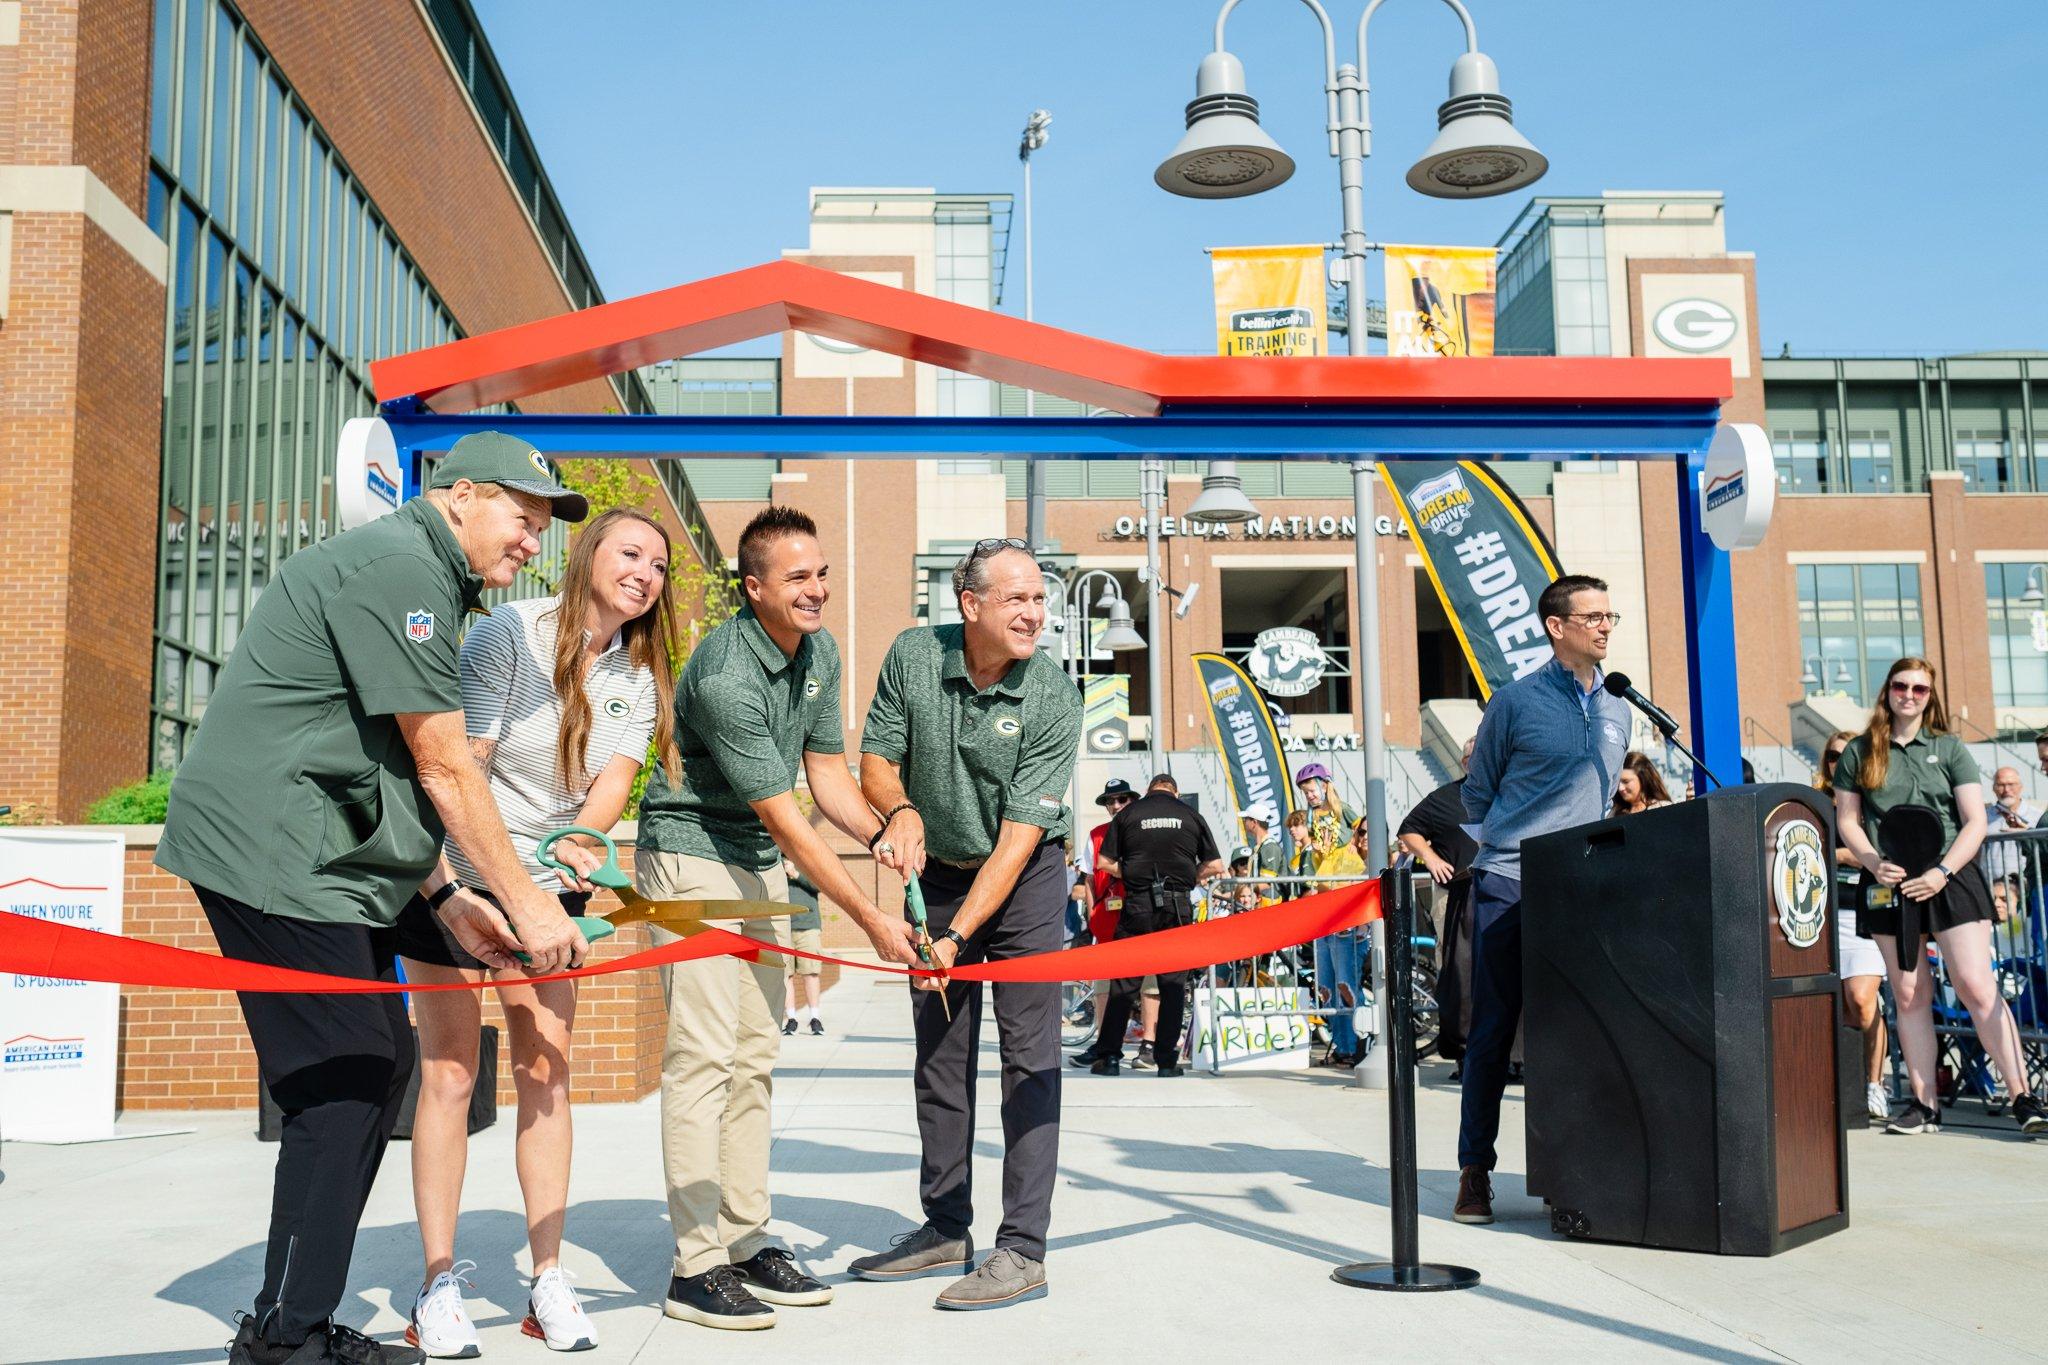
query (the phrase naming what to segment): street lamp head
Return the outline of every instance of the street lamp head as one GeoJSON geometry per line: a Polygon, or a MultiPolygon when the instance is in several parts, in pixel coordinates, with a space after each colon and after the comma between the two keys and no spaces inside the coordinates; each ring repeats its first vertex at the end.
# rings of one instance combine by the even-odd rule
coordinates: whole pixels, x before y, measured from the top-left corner
{"type": "Polygon", "coordinates": [[[1109,621],[1097,642],[1098,646],[1113,653],[1127,652],[1147,647],[1144,638],[1136,632],[1130,608],[1125,600],[1119,597],[1111,600],[1109,621]]]}
{"type": "Polygon", "coordinates": [[[1449,97],[1439,108],[1439,134],[1407,174],[1407,184],[1417,192],[1441,198],[1477,198],[1510,193],[1534,183],[1547,171],[1547,158],[1513,127],[1511,102],[1500,93],[1497,69],[1491,59],[1476,51],[1463,53],[1454,64],[1449,83],[1449,97]]]}
{"type": "Polygon", "coordinates": [[[1155,172],[1155,183],[1169,192],[1196,198],[1242,197],[1276,187],[1292,176],[1295,163],[1258,124],[1258,103],[1245,92],[1244,67],[1234,55],[1220,50],[1205,55],[1198,70],[1196,98],[1186,106],[1186,134],[1155,172]]]}
{"type": "Polygon", "coordinates": [[[1022,134],[1019,152],[1020,160],[1028,160],[1031,153],[1043,147],[1048,139],[1048,131],[1052,116],[1046,109],[1037,109],[1030,115],[1022,134]]]}
{"type": "Polygon", "coordinates": [[[1200,493],[1187,512],[1191,520],[1230,524],[1245,522],[1258,516],[1257,508],[1243,491],[1235,460],[1214,460],[1209,462],[1200,493]]]}

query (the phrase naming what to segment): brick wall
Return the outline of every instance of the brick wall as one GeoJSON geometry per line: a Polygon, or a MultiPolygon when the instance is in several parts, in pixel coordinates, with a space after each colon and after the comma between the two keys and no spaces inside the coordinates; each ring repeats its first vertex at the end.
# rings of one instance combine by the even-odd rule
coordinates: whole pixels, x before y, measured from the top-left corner
{"type": "MultiPolygon", "coordinates": [[[[116,1106],[122,1110],[255,1108],[257,1100],[257,1069],[238,1005],[232,993],[136,988],[122,991],[116,1106]]],[[[571,1096],[575,1103],[628,1102],[652,1093],[659,1081],[666,1015],[657,972],[645,971],[587,979],[580,984],[574,1043],[571,1096]]],[[[207,953],[218,952],[211,931],[187,884],[153,866],[157,827],[128,828],[123,917],[127,936],[207,953]]],[[[506,1023],[494,993],[485,993],[484,1019],[500,1028],[499,1104],[508,1107],[515,1103],[506,1023]]],[[[632,924],[596,946],[592,961],[600,963],[652,947],[646,926],[632,924]]],[[[826,951],[864,950],[867,942],[840,911],[826,909],[826,951]]],[[[872,894],[878,889],[874,863],[848,860],[857,881],[872,894]]],[[[826,1011],[840,969],[829,964],[825,967],[826,1011]]],[[[631,869],[630,837],[621,839],[621,862],[631,869]]],[[[600,913],[617,903],[605,892],[592,905],[600,913]]],[[[889,882],[900,906],[900,883],[886,873],[889,882]]],[[[839,838],[842,853],[858,846],[839,838]]]]}

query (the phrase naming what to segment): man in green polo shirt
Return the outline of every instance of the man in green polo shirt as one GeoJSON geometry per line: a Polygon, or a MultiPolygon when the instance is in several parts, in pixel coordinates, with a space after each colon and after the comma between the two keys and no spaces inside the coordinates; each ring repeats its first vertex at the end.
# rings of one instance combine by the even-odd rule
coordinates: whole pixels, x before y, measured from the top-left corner
{"type": "MultiPolygon", "coordinates": [[[[639,813],[636,885],[649,898],[788,900],[785,856],[862,927],[884,960],[906,965],[916,960],[913,932],[903,920],[882,915],[807,820],[794,795],[800,767],[819,811],[848,835],[871,844],[881,830],[844,760],[839,653],[821,615],[829,595],[827,567],[810,518],[787,506],[771,506],[749,522],[738,543],[738,563],[747,606],[697,644],[677,686],[674,709],[683,776],[674,786],[657,767],[650,779],[639,813]]],[[[663,1149],[675,1251],[666,1315],[712,1327],[747,1330],[773,1326],[775,1307],[825,1304],[833,1291],[797,1268],[787,1248],[768,1233],[772,1070],[779,1052],[785,995],[784,957],[769,953],[752,962],[726,955],[664,968],[668,1021],[661,1090],[663,1149]]],[[[775,945],[789,943],[782,920],[758,919],[719,924],[775,945]]]]}
{"type": "MultiPolygon", "coordinates": [[[[1062,846],[1073,826],[1066,799],[1078,753],[1082,706],[1074,683],[1036,646],[1046,620],[1046,592],[1036,559],[1021,539],[982,540],[953,571],[962,623],[905,631],[886,655],[862,737],[862,788],[887,825],[875,850],[885,864],[922,880],[938,968],[1052,951],[1062,947],[1066,884],[1062,846]]],[[[1046,1237],[1056,1172],[1060,1099],[1060,985],[1004,982],[994,986],[1003,1078],[1004,1216],[993,1254],[937,1298],[940,1309],[995,1309],[1045,1296],[1046,1237]]],[[[877,1281],[962,1273],[973,1260],[971,1182],[975,1074],[983,996],[981,985],[925,978],[913,996],[916,1104],[922,1144],[921,1195],[926,1222],[895,1248],[853,1262],[853,1274],[877,1281]]]]}
{"type": "MultiPolygon", "coordinates": [[[[394,919],[434,865],[444,834],[452,834],[492,886],[507,889],[503,916],[474,898],[454,898],[437,908],[466,949],[496,966],[516,966],[510,954],[524,947],[538,972],[580,964],[586,945],[557,901],[526,878],[465,737],[458,681],[458,638],[483,589],[509,586],[554,515],[581,521],[587,501],[558,484],[540,453],[504,433],[481,432],[457,441],[423,495],[381,519],[292,554],[265,587],[214,689],[193,746],[176,772],[156,864],[191,883],[225,957],[370,980],[395,980],[394,919]]],[[[231,1349],[230,1361],[422,1360],[412,1348],[378,1345],[330,1322],[342,1295],[358,1222],[406,1089],[415,1055],[401,995],[254,993],[239,996],[262,1076],[284,1116],[262,1288],[231,1349]]]]}

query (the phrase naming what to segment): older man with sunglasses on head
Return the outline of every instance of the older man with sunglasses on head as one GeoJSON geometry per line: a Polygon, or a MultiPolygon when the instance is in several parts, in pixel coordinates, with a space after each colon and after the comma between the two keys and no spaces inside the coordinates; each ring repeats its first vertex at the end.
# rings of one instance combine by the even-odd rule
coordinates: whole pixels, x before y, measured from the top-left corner
{"type": "MultiPolygon", "coordinates": [[[[864,727],[862,790],[886,823],[875,852],[886,865],[922,881],[938,969],[1052,951],[1061,947],[1066,888],[1062,845],[1073,825],[1066,797],[1077,759],[1082,707],[1075,684],[1036,646],[1046,620],[1045,582],[1029,546],[1019,539],[980,541],[952,573],[961,623],[907,630],[890,646],[864,727]]],[[[1001,1308],[1045,1296],[1046,1238],[1056,1173],[1060,1100],[1060,985],[1002,981],[994,987],[1002,1066],[1003,1218],[995,1249],[973,1272],[971,1180],[975,1079],[983,996],[980,984],[926,977],[913,990],[916,1107],[922,1144],[921,1195],[925,1222],[888,1250],[852,1262],[856,1277],[887,1281],[942,1274],[963,1276],[939,1296],[935,1307],[960,1310],[1001,1308]]]]}

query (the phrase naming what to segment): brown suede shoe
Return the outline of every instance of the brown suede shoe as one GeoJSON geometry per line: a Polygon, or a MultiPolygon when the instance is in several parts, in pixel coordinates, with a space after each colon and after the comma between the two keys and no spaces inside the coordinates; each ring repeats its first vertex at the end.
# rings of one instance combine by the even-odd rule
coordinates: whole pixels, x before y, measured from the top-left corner
{"type": "Polygon", "coordinates": [[[1453,1214],[1455,1221],[1467,1224],[1491,1224],[1494,1220],[1491,1203],[1492,1193],[1487,1171],[1476,1166],[1462,1168],[1459,1190],[1453,1214]]]}

